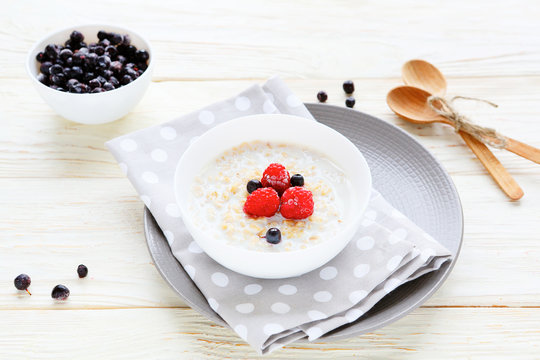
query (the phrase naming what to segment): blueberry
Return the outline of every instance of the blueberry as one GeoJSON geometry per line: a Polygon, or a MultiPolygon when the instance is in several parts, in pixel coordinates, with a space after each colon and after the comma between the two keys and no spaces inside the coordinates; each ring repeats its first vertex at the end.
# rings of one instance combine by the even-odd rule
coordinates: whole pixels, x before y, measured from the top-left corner
{"type": "Polygon", "coordinates": [[[94,89],[95,88],[101,87],[101,85],[100,81],[96,78],[97,79],[93,79],[88,82],[88,85],[92,88],[94,89]]]}
{"type": "Polygon", "coordinates": [[[326,92],[324,91],[319,91],[317,95],[317,100],[318,98],[319,102],[326,102],[328,98],[328,96],[326,92]]]}
{"type": "Polygon", "coordinates": [[[86,55],[85,61],[88,67],[94,68],[95,67],[97,63],[98,55],[95,53],[88,53],[90,54],[86,55]]]}
{"type": "Polygon", "coordinates": [[[149,55],[147,51],[145,50],[137,50],[135,54],[135,57],[138,62],[145,63],[148,61],[149,57],[149,55]]]}
{"type": "Polygon", "coordinates": [[[64,49],[60,51],[59,56],[62,60],[66,60],[72,56],[73,56],[73,52],[69,49],[64,49]]]}
{"type": "Polygon", "coordinates": [[[70,293],[69,289],[65,286],[60,284],[54,287],[52,291],[51,295],[53,299],[61,300],[65,300],[69,297],[70,293]]]}
{"type": "Polygon", "coordinates": [[[64,70],[62,66],[57,64],[53,64],[49,69],[50,76],[51,75],[56,75],[64,72],[64,70]]]}
{"type": "Polygon", "coordinates": [[[72,93],[83,93],[83,89],[80,83],[78,83],[68,88],[69,92],[72,93]]]}
{"type": "Polygon", "coordinates": [[[113,76],[112,75],[109,79],[109,81],[115,88],[119,86],[120,84],[117,78],[113,76]]]}
{"type": "Polygon", "coordinates": [[[129,76],[129,75],[125,75],[121,78],[120,82],[122,85],[126,85],[133,81],[132,77],[129,76]]]}
{"type": "Polygon", "coordinates": [[[137,49],[137,48],[132,45],[128,45],[128,46],[121,45],[121,48],[119,45],[118,49],[119,48],[120,53],[128,58],[132,58],[135,56],[137,49]],[[123,48],[123,52],[122,50],[123,48]]]}
{"type": "Polygon", "coordinates": [[[104,88],[98,87],[93,89],[89,92],[92,93],[99,93],[107,91],[103,89],[104,88]]]}
{"type": "Polygon", "coordinates": [[[96,80],[98,80],[101,86],[102,85],[106,82],[107,82],[107,79],[104,77],[100,75],[101,76],[96,77],[96,80]]]}
{"type": "Polygon", "coordinates": [[[82,65],[85,60],[86,56],[84,53],[82,53],[76,52],[72,57],[73,64],[78,65],[82,65]]]}
{"type": "Polygon", "coordinates": [[[14,280],[14,286],[19,290],[23,290],[28,291],[26,292],[30,295],[32,294],[27,290],[31,283],[31,280],[29,276],[25,274],[19,274],[14,280]]]}
{"type": "Polygon", "coordinates": [[[56,58],[58,55],[58,49],[57,45],[53,44],[50,44],[46,46],[45,50],[45,54],[51,59],[56,59],[56,58]]]}
{"type": "Polygon", "coordinates": [[[111,43],[108,39],[104,39],[102,40],[101,40],[98,44],[102,46],[104,48],[112,44],[111,43]]]}
{"type": "Polygon", "coordinates": [[[39,81],[44,84],[47,85],[48,85],[49,81],[48,78],[45,74],[39,73],[37,77],[38,81],[39,81]]]}
{"type": "Polygon", "coordinates": [[[118,55],[117,57],[117,61],[118,61],[123,64],[126,62],[126,57],[122,55],[118,55]]]}
{"type": "Polygon", "coordinates": [[[98,57],[97,62],[97,67],[103,69],[108,69],[111,63],[110,57],[106,55],[102,55],[98,57]]]}
{"type": "Polygon", "coordinates": [[[56,90],[64,92],[68,92],[67,91],[65,88],[61,87],[56,87],[56,90]]]}
{"type": "Polygon", "coordinates": [[[41,63],[47,60],[47,57],[44,52],[39,52],[36,56],[36,60],[41,63]]]}
{"type": "Polygon", "coordinates": [[[69,67],[71,67],[73,64],[73,59],[71,56],[69,59],[68,57],[65,61],[65,65],[69,67]]]}
{"type": "Polygon", "coordinates": [[[353,108],[355,104],[355,98],[351,96],[352,97],[348,97],[345,102],[346,106],[350,108],[353,108]]]}
{"type": "Polygon", "coordinates": [[[77,66],[73,66],[70,71],[69,76],[72,78],[82,79],[84,73],[81,67],[77,66]]]}
{"type": "Polygon", "coordinates": [[[89,49],[86,47],[81,47],[78,51],[78,53],[85,54],[83,55],[88,55],[89,53],[89,49]]]}
{"type": "Polygon", "coordinates": [[[280,243],[281,239],[281,233],[279,229],[275,228],[271,228],[267,230],[265,237],[267,242],[271,244],[276,244],[280,243]]]}
{"type": "Polygon", "coordinates": [[[84,82],[88,82],[94,78],[95,78],[95,73],[91,72],[86,72],[83,76],[83,80],[84,82]]]}
{"type": "Polygon", "coordinates": [[[111,70],[105,69],[100,69],[99,71],[100,75],[106,79],[109,79],[112,75],[113,77],[113,72],[111,70]]]}
{"type": "Polygon", "coordinates": [[[298,187],[304,186],[304,177],[300,174],[296,174],[292,176],[291,176],[290,180],[291,186],[294,186],[292,187],[300,186],[298,187]]]}
{"type": "Polygon", "coordinates": [[[347,94],[351,94],[353,93],[355,89],[354,84],[352,80],[348,80],[343,83],[343,89],[347,94]]]}
{"type": "Polygon", "coordinates": [[[118,54],[118,51],[116,47],[114,46],[107,46],[105,49],[106,54],[111,58],[115,58],[118,54]]]}
{"type": "Polygon", "coordinates": [[[260,181],[258,180],[253,179],[248,182],[246,187],[248,192],[250,194],[256,190],[263,187],[260,181]]]}
{"type": "Polygon", "coordinates": [[[131,39],[129,35],[128,34],[124,34],[123,36],[123,40],[122,45],[130,45],[131,43],[131,39]]]}
{"type": "Polygon", "coordinates": [[[109,37],[109,33],[106,32],[102,30],[100,30],[99,32],[98,30],[97,36],[100,41],[101,41],[108,38],[109,37]]]}
{"type": "Polygon", "coordinates": [[[105,54],[105,47],[100,45],[101,46],[96,46],[94,50],[95,54],[98,54],[96,55],[100,56],[105,54]]]}
{"type": "Polygon", "coordinates": [[[113,61],[112,63],[111,61],[110,70],[112,71],[116,74],[120,74],[122,72],[123,66],[121,62],[119,61],[113,61]]]}
{"type": "Polygon", "coordinates": [[[60,86],[64,84],[66,79],[65,75],[62,73],[58,73],[60,74],[52,75],[50,79],[52,83],[58,86],[60,86]]]}
{"type": "Polygon", "coordinates": [[[83,278],[87,276],[88,272],[88,268],[85,265],[81,264],[80,264],[77,269],[77,271],[79,278],[83,278]]]}
{"type": "Polygon", "coordinates": [[[73,78],[69,79],[66,83],[66,84],[68,88],[74,86],[78,84],[80,82],[77,79],[73,78]]]}
{"type": "Polygon", "coordinates": [[[46,75],[50,75],[50,74],[49,70],[52,65],[52,63],[48,61],[44,62],[40,65],[40,72],[46,75]]]}
{"type": "Polygon", "coordinates": [[[102,87],[105,91],[109,91],[115,89],[115,86],[110,82],[105,82],[102,87]]]}
{"type": "Polygon", "coordinates": [[[123,36],[120,34],[115,33],[111,33],[109,39],[111,43],[111,44],[116,45],[121,44],[123,41],[123,36]]]}
{"type": "Polygon", "coordinates": [[[84,40],[84,36],[81,32],[74,30],[70,35],[70,40],[74,42],[81,42],[84,40]]]}
{"type": "Polygon", "coordinates": [[[133,69],[135,68],[127,68],[124,70],[124,74],[128,75],[133,79],[137,78],[139,75],[136,70],[133,69]]]}
{"type": "Polygon", "coordinates": [[[73,44],[71,40],[68,39],[64,44],[64,48],[72,50],[74,50],[73,44]]]}

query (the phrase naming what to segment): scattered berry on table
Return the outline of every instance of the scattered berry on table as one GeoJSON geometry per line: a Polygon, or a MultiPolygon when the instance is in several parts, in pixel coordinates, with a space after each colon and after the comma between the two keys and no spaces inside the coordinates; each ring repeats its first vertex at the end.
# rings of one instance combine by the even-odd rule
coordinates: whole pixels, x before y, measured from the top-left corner
{"type": "Polygon", "coordinates": [[[292,187],[299,186],[303,186],[304,184],[304,179],[302,175],[300,174],[296,174],[292,176],[291,177],[290,182],[292,187]]]}
{"type": "Polygon", "coordinates": [[[348,97],[345,102],[346,106],[350,108],[353,108],[355,104],[355,98],[353,97],[348,97]]]}
{"type": "Polygon", "coordinates": [[[319,91],[317,95],[317,98],[319,102],[323,102],[323,103],[327,101],[328,97],[327,93],[324,91],[319,91]]]}
{"type": "Polygon", "coordinates": [[[355,89],[354,84],[352,80],[346,80],[343,84],[343,91],[344,89],[345,93],[350,94],[354,93],[355,89]]]}
{"type": "Polygon", "coordinates": [[[262,177],[261,182],[264,187],[271,187],[277,191],[280,196],[284,191],[290,187],[290,177],[289,173],[283,165],[277,163],[273,163],[268,166],[264,172],[262,177]]]}
{"type": "Polygon", "coordinates": [[[253,179],[248,182],[246,187],[248,192],[250,194],[256,190],[263,187],[260,181],[255,179],[253,179]]]}
{"type": "Polygon", "coordinates": [[[313,214],[314,208],[313,196],[311,192],[303,187],[291,187],[284,192],[281,198],[281,204],[280,211],[282,216],[288,219],[303,219],[307,218],[313,214]]]}
{"type": "Polygon", "coordinates": [[[69,289],[65,286],[60,284],[54,287],[52,291],[51,296],[53,299],[61,300],[65,300],[69,297],[70,293],[69,289]]]}
{"type": "Polygon", "coordinates": [[[72,93],[93,93],[109,91],[130,83],[140,76],[148,68],[149,54],[146,50],[132,46],[130,36],[100,30],[97,35],[100,42],[84,43],[84,36],[81,32],[74,30],[63,44],[48,44],[43,51],[36,54],[36,60],[40,63],[39,69],[38,80],[45,85],[53,89],[61,91],[68,91],[72,93]],[[73,79],[78,80],[77,85],[69,81],[73,79]],[[94,79],[99,79],[100,86],[98,86],[94,79]]]}
{"type": "Polygon", "coordinates": [[[88,273],[88,269],[85,265],[81,264],[80,264],[77,269],[77,271],[79,278],[84,278],[86,277],[88,273]]]}
{"type": "Polygon", "coordinates": [[[267,217],[271,217],[278,211],[280,203],[280,199],[278,194],[275,189],[268,187],[260,188],[251,193],[247,198],[243,208],[244,213],[250,216],[257,217],[263,216],[267,217]]]}
{"type": "Polygon", "coordinates": [[[265,237],[266,241],[271,244],[276,244],[280,243],[281,239],[281,231],[277,228],[271,228],[267,230],[265,237]]]}
{"type": "Polygon", "coordinates": [[[14,280],[14,284],[17,289],[20,290],[26,291],[30,296],[31,294],[28,290],[29,285],[30,287],[31,281],[30,277],[26,274],[19,274],[14,280]]]}

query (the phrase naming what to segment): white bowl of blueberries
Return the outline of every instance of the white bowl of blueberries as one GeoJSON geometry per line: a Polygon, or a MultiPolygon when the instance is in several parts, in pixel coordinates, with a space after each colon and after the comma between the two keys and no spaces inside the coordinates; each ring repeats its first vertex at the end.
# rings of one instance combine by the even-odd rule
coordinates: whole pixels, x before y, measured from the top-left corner
{"type": "Polygon", "coordinates": [[[26,68],[40,96],[61,116],[72,121],[85,124],[100,124],[117,120],[130,112],[141,99],[150,84],[153,66],[152,51],[149,42],[133,31],[121,27],[105,25],[86,25],[63,29],[50,34],[38,41],[29,53],[26,68]]]}

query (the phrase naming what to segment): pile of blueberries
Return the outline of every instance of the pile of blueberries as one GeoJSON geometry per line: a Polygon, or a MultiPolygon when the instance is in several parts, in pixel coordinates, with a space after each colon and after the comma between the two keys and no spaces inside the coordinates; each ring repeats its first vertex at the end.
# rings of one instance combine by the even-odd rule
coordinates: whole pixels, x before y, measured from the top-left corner
{"type": "Polygon", "coordinates": [[[73,31],[64,45],[50,44],[45,47],[44,51],[37,54],[36,59],[41,63],[38,78],[40,82],[56,90],[73,93],[96,93],[108,91],[129,84],[140,76],[148,68],[149,53],[145,50],[140,50],[131,44],[130,36],[110,32],[100,31],[96,34],[100,42],[87,44],[84,41],[84,35],[78,31],[73,31]]]}

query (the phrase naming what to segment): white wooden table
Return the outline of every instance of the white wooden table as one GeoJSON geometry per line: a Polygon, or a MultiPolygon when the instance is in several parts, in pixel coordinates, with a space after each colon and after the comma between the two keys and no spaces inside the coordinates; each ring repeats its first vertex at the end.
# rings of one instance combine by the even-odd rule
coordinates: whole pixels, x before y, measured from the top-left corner
{"type": "Polygon", "coordinates": [[[400,83],[400,64],[411,58],[424,58],[438,65],[448,77],[450,93],[486,98],[501,105],[496,111],[483,105],[468,105],[468,113],[480,122],[493,125],[503,133],[540,147],[540,7],[536,1],[434,1],[406,5],[399,1],[212,1],[208,2],[148,1],[70,1],[1,1],[0,26],[0,359],[113,359],[190,359],[257,358],[255,352],[230,330],[213,324],[186,306],[162,280],[150,258],[143,233],[142,202],[105,147],[103,142],[122,134],[156,124],[224,98],[276,73],[281,75],[302,100],[310,103],[321,88],[329,92],[329,103],[343,106],[342,81],[350,78],[356,82],[356,109],[378,116],[408,131],[432,151],[453,177],[462,200],[465,219],[465,238],[461,255],[448,281],[426,304],[398,322],[369,334],[333,343],[293,344],[266,357],[285,359],[388,359],[535,358],[540,350],[540,166],[505,151],[494,152],[522,186],[526,197],[514,204],[505,197],[465,145],[448,127],[436,126],[422,128],[402,122],[385,105],[385,92],[400,83]],[[38,97],[24,71],[24,60],[31,45],[45,33],[68,25],[94,22],[121,23],[146,35],[155,47],[156,73],[147,95],[131,114],[117,122],[98,126],[80,126],[60,118],[38,97]],[[11,281],[21,272],[32,276],[32,297],[15,290],[11,281]],[[51,288],[59,282],[70,287],[72,296],[61,305],[50,299],[51,288]],[[89,278],[79,281],[74,270],[80,262],[89,266],[89,278]]]}

